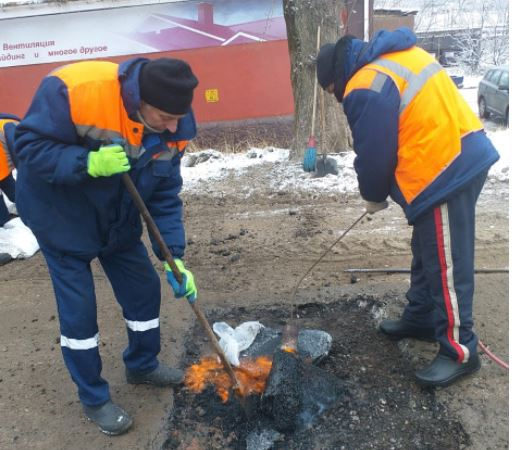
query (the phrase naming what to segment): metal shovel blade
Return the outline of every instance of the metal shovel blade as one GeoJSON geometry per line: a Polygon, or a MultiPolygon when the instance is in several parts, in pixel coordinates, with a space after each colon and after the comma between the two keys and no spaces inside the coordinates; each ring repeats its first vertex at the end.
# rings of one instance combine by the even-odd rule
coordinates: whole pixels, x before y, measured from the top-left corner
{"type": "Polygon", "coordinates": [[[324,177],[329,174],[337,175],[338,173],[337,162],[333,158],[329,158],[324,155],[322,157],[317,159],[315,172],[314,177],[324,177]]]}

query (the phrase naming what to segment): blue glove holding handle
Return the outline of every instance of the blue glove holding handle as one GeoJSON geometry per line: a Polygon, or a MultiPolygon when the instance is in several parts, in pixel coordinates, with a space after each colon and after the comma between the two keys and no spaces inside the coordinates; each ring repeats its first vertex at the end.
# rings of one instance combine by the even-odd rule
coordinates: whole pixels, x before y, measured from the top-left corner
{"type": "Polygon", "coordinates": [[[185,296],[190,303],[194,303],[197,297],[197,290],[192,272],[186,269],[182,260],[175,257],[174,261],[182,276],[182,284],[178,283],[173,273],[171,268],[167,262],[164,263],[164,267],[166,272],[167,280],[173,290],[174,294],[176,298],[181,298],[185,296]]]}

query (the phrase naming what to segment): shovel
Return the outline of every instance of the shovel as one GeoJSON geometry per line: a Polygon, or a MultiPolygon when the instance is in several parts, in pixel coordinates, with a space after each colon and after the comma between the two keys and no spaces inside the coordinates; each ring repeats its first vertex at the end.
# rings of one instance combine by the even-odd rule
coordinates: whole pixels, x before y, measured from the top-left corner
{"type": "MultiPolygon", "coordinates": [[[[308,145],[304,154],[303,163],[303,170],[307,172],[311,172],[315,171],[315,166],[317,151],[316,147],[315,128],[316,113],[317,93],[317,85],[316,74],[313,80],[313,109],[312,116],[311,133],[309,138],[308,145]]],[[[317,32],[317,54],[320,47],[320,31],[321,29],[318,25],[317,32]]]]}
{"type": "Polygon", "coordinates": [[[321,131],[320,148],[322,151],[322,157],[316,160],[316,168],[314,176],[315,178],[324,177],[329,174],[338,175],[337,161],[332,158],[328,158],[326,154],[326,147],[325,143],[326,139],[325,126],[325,94],[323,90],[321,90],[320,107],[320,115],[321,131]]]}
{"type": "MultiPolygon", "coordinates": [[[[161,235],[142,198],[132,180],[126,172],[121,175],[123,181],[135,204],[147,225],[148,231],[158,243],[160,250],[166,261],[170,266],[175,277],[180,285],[182,282],[182,275],[175,263],[172,255],[161,235]]],[[[207,335],[215,351],[220,358],[222,363],[232,382],[235,392],[240,395],[241,402],[245,411],[245,405],[241,387],[231,366],[217,340],[210,326],[196,301],[189,302],[200,323],[207,335]]]]}

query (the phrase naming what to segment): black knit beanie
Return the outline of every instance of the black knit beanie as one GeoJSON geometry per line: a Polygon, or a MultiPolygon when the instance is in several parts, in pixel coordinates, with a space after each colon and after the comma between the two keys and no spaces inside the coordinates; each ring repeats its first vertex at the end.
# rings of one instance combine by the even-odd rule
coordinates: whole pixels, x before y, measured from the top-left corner
{"type": "Polygon", "coordinates": [[[334,94],[338,101],[342,102],[347,80],[345,79],[349,74],[345,74],[345,64],[348,56],[352,41],[354,37],[350,35],[345,35],[334,44],[326,44],[321,47],[318,53],[316,61],[317,67],[317,80],[324,90],[331,84],[334,83],[334,94]]]}
{"type": "Polygon", "coordinates": [[[334,82],[335,75],[334,74],[334,64],[335,44],[329,43],[322,46],[319,51],[316,59],[317,77],[319,83],[322,88],[325,89],[334,82]]]}
{"type": "Polygon", "coordinates": [[[181,60],[168,58],[161,58],[147,62],[141,69],[139,76],[140,96],[143,101],[156,108],[171,114],[180,115],[186,114],[189,110],[193,99],[193,91],[198,84],[198,80],[193,73],[190,66],[185,62],[181,60]]]}

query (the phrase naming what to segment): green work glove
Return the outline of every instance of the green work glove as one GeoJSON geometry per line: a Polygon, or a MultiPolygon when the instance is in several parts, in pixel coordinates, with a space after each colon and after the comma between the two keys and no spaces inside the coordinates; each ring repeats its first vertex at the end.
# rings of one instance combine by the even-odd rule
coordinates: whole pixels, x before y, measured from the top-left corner
{"type": "Polygon", "coordinates": [[[130,164],[123,147],[117,144],[108,145],[100,147],[98,151],[90,151],[88,157],[87,171],[90,176],[95,177],[115,175],[130,170],[130,164]]]}
{"type": "Polygon", "coordinates": [[[182,275],[182,282],[183,283],[179,284],[174,275],[171,268],[167,262],[164,263],[164,267],[166,271],[167,279],[174,292],[175,297],[178,298],[185,296],[191,304],[196,301],[197,295],[197,290],[192,272],[186,269],[182,260],[175,257],[174,261],[182,275]]]}

